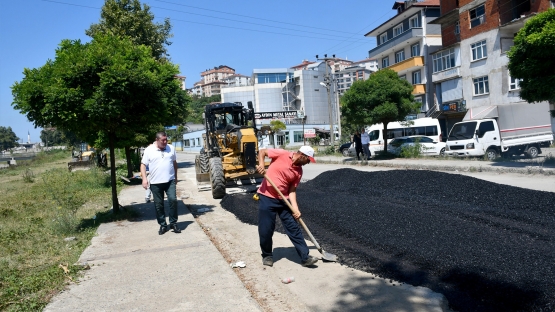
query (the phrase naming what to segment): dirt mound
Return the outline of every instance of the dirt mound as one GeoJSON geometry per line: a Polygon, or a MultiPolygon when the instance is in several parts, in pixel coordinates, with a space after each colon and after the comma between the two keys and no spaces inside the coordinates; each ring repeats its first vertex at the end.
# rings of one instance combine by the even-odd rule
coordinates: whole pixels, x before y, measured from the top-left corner
{"type": "MultiPolygon", "coordinates": [[[[338,255],[342,264],[361,270],[417,286],[423,286],[445,295],[453,309],[460,311],[555,311],[555,285],[555,194],[502,185],[460,175],[420,170],[400,170],[376,172],[363,172],[351,169],[341,169],[323,173],[314,179],[300,185],[298,191],[298,201],[305,221],[321,245],[328,251],[338,255]]],[[[243,222],[256,225],[258,204],[250,195],[227,195],[222,201],[222,207],[233,213],[243,222]]],[[[284,231],[278,221],[278,231],[284,231]]]]}

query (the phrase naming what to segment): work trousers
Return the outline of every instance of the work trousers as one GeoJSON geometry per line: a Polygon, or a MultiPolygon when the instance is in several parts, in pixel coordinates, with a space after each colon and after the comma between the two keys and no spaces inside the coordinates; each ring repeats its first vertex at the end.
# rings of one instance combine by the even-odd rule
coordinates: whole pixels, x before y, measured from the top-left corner
{"type": "Polygon", "coordinates": [[[368,159],[370,159],[371,155],[369,148],[370,145],[368,144],[362,144],[362,146],[364,150],[365,157],[368,159]]]}
{"type": "Polygon", "coordinates": [[[286,205],[283,200],[271,198],[261,194],[259,194],[259,221],[258,228],[262,257],[272,257],[273,253],[273,242],[272,237],[275,231],[276,219],[276,215],[280,218],[287,235],[293,244],[303,263],[308,259],[309,250],[298,223],[292,215],[291,211],[286,205]]]}
{"type": "Polygon", "coordinates": [[[153,196],[156,213],[157,220],[160,226],[167,226],[164,205],[164,193],[166,194],[169,206],[169,221],[171,225],[177,223],[178,217],[177,205],[176,190],[176,184],[174,179],[170,181],[165,183],[155,184],[150,184],[150,189],[153,196]]]}

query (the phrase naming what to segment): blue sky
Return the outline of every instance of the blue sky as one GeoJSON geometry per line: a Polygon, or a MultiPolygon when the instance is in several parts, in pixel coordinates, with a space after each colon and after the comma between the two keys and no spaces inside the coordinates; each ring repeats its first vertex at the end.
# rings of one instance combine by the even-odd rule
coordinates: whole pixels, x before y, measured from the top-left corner
{"type": "MultiPolygon", "coordinates": [[[[196,1],[174,0],[147,0],[140,2],[150,5],[158,23],[168,16],[173,27],[172,45],[168,48],[172,62],[179,65],[181,74],[185,76],[187,89],[200,79],[200,72],[221,65],[226,65],[235,69],[237,73],[250,76],[254,68],[287,68],[308,60],[314,61],[317,54],[321,57],[326,54],[357,61],[366,58],[369,50],[375,47],[375,38],[367,38],[363,35],[396,14],[392,8],[394,1],[367,0],[363,1],[291,0],[272,1],[248,0],[231,1],[215,0],[196,1]]],[[[39,142],[40,130],[11,106],[12,101],[11,86],[23,78],[23,69],[42,67],[48,59],[54,59],[57,46],[64,39],[79,39],[85,43],[91,39],[84,34],[90,25],[99,21],[101,8],[105,0],[0,0],[0,126],[11,127],[18,137],[26,143],[29,130],[32,142],[39,142]]]]}

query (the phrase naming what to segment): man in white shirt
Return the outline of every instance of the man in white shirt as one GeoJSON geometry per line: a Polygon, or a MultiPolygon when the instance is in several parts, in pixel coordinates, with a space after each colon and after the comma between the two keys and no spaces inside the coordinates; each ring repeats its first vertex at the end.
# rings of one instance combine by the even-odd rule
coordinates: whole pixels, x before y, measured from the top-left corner
{"type": "Polygon", "coordinates": [[[182,232],[177,225],[178,216],[176,191],[177,177],[177,166],[175,150],[173,146],[167,144],[167,134],[159,131],[156,135],[156,142],[145,149],[141,162],[141,170],[142,184],[145,190],[150,186],[154,201],[157,220],[160,226],[159,236],[171,229],[176,233],[182,232]],[[167,196],[169,207],[169,230],[166,221],[164,206],[164,192],[167,196]],[[149,180],[147,180],[146,171],[147,165],[149,168],[149,180]]]}
{"type": "Polygon", "coordinates": [[[369,148],[370,142],[370,138],[368,134],[369,133],[366,133],[364,128],[362,128],[361,131],[361,144],[364,151],[364,153],[367,158],[369,161],[371,156],[369,148]]]}

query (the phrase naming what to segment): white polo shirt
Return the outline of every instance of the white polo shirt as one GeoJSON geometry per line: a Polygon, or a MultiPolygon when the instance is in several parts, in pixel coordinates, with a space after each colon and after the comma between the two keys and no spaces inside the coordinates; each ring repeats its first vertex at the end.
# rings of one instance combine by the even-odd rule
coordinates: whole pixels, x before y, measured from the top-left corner
{"type": "Polygon", "coordinates": [[[145,150],[142,158],[141,163],[149,167],[149,172],[150,176],[149,179],[151,184],[156,184],[165,183],[175,179],[174,161],[176,161],[176,157],[175,148],[168,143],[163,151],[159,149],[156,144],[150,144],[145,150]]]}
{"type": "Polygon", "coordinates": [[[370,143],[370,139],[368,133],[366,132],[362,133],[361,134],[361,144],[363,145],[368,144],[370,143]]]}

